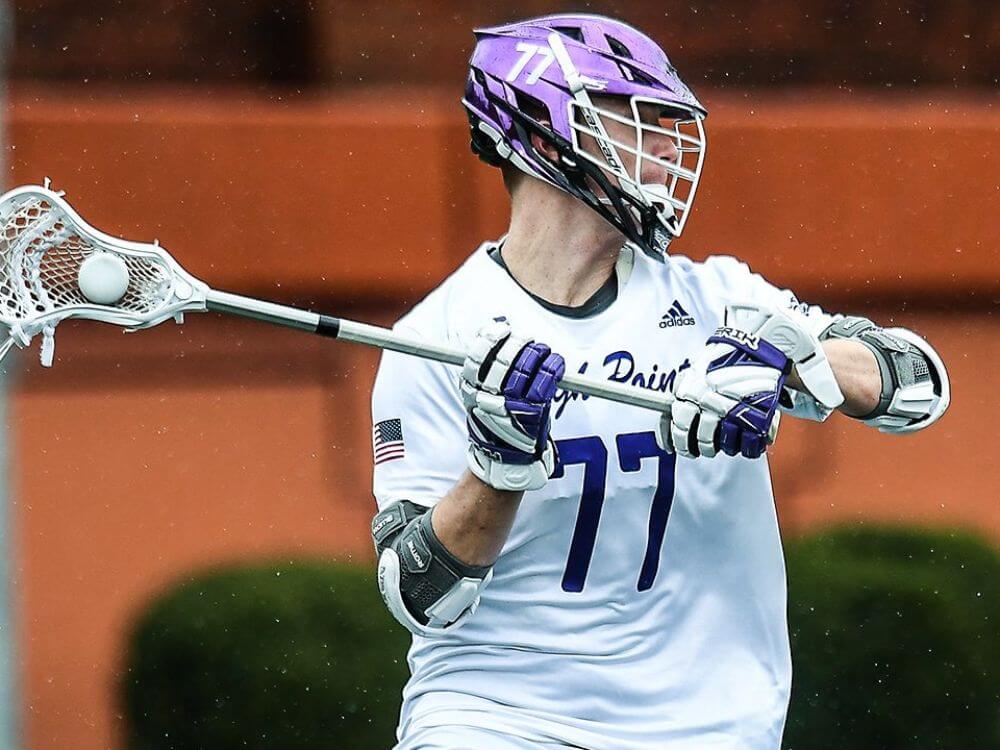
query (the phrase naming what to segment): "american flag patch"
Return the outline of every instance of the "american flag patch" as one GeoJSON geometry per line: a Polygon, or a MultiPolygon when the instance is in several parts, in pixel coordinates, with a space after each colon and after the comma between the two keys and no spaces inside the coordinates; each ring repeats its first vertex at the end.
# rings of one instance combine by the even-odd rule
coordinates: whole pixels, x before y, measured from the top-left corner
{"type": "Polygon", "coordinates": [[[405,453],[401,423],[401,419],[390,419],[379,422],[374,425],[373,432],[374,464],[376,465],[391,460],[404,458],[405,453]]]}

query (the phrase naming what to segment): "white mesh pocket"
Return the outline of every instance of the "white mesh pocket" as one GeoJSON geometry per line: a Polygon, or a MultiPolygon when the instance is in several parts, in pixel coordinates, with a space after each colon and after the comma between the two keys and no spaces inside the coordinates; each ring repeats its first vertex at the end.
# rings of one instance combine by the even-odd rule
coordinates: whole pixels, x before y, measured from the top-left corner
{"type": "MultiPolygon", "coordinates": [[[[0,243],[0,255],[5,261],[0,272],[0,297],[9,314],[22,317],[51,312],[68,306],[93,304],[81,293],[78,281],[80,265],[95,252],[108,252],[108,248],[98,246],[74,230],[60,211],[40,196],[25,201],[6,221],[0,243]]],[[[112,307],[125,311],[143,314],[153,311],[167,300],[171,284],[171,273],[166,265],[154,258],[139,257],[118,252],[118,256],[125,262],[129,272],[129,282],[126,294],[112,307]]]]}
{"type": "Polygon", "coordinates": [[[182,270],[165,251],[156,244],[130,242],[105,235],[84,222],[60,196],[46,188],[30,187],[13,190],[0,198],[0,322],[9,334],[8,341],[0,346],[1,357],[13,342],[25,347],[34,335],[43,333],[43,364],[51,363],[53,328],[62,320],[73,317],[109,322],[132,328],[148,327],[187,310],[203,310],[205,286],[182,270]],[[85,261],[96,254],[111,254],[123,262],[128,273],[127,285],[121,298],[110,304],[98,304],[87,298],[80,287],[80,268],[85,261]]]}

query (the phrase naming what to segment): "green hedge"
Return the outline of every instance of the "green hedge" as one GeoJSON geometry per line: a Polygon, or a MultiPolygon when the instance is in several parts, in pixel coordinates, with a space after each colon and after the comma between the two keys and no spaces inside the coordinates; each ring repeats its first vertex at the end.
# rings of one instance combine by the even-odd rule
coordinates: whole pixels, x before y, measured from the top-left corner
{"type": "MultiPolygon", "coordinates": [[[[181,586],[157,600],[135,626],[122,686],[132,750],[314,750],[384,750],[391,746],[406,669],[404,657],[409,635],[391,620],[378,596],[370,566],[359,568],[322,562],[293,562],[215,571],[181,586]]],[[[789,601],[795,675],[785,746],[789,750],[954,750],[960,748],[1000,748],[1000,556],[977,539],[954,533],[862,528],[839,530],[788,544],[789,601]]]]}
{"type": "Polygon", "coordinates": [[[293,562],[215,571],[181,586],[157,600],[136,625],[129,646],[128,668],[121,684],[129,728],[129,747],[135,750],[293,750],[383,749],[393,746],[402,685],[407,675],[405,655],[410,635],[393,621],[380,600],[371,569],[320,562],[293,562]]]}
{"type": "Polygon", "coordinates": [[[788,545],[789,611],[794,663],[793,693],[784,745],[789,750],[919,750],[1000,747],[1000,557],[994,549],[963,533],[863,527],[841,529],[788,545]]]}

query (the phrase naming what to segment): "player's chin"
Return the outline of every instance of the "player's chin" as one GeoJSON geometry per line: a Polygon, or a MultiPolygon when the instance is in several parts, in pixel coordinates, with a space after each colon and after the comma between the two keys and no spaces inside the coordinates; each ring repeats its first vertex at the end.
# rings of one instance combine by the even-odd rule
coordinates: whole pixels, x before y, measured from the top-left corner
{"type": "Polygon", "coordinates": [[[670,175],[668,171],[655,165],[645,165],[640,174],[641,185],[658,186],[665,188],[669,185],[670,179],[670,175]]]}

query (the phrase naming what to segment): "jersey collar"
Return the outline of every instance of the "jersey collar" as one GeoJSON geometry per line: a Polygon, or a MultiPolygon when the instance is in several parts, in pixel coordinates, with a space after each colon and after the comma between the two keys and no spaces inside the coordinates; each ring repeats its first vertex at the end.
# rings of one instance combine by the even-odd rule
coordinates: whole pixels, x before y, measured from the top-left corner
{"type": "Polygon", "coordinates": [[[628,244],[622,249],[613,274],[589,299],[579,306],[570,306],[556,304],[542,298],[523,287],[510,272],[502,257],[503,237],[497,243],[486,244],[486,252],[490,259],[504,270],[515,284],[538,304],[547,310],[563,317],[574,319],[583,319],[595,316],[608,309],[617,299],[622,292],[631,274],[634,264],[634,251],[628,244]]]}

